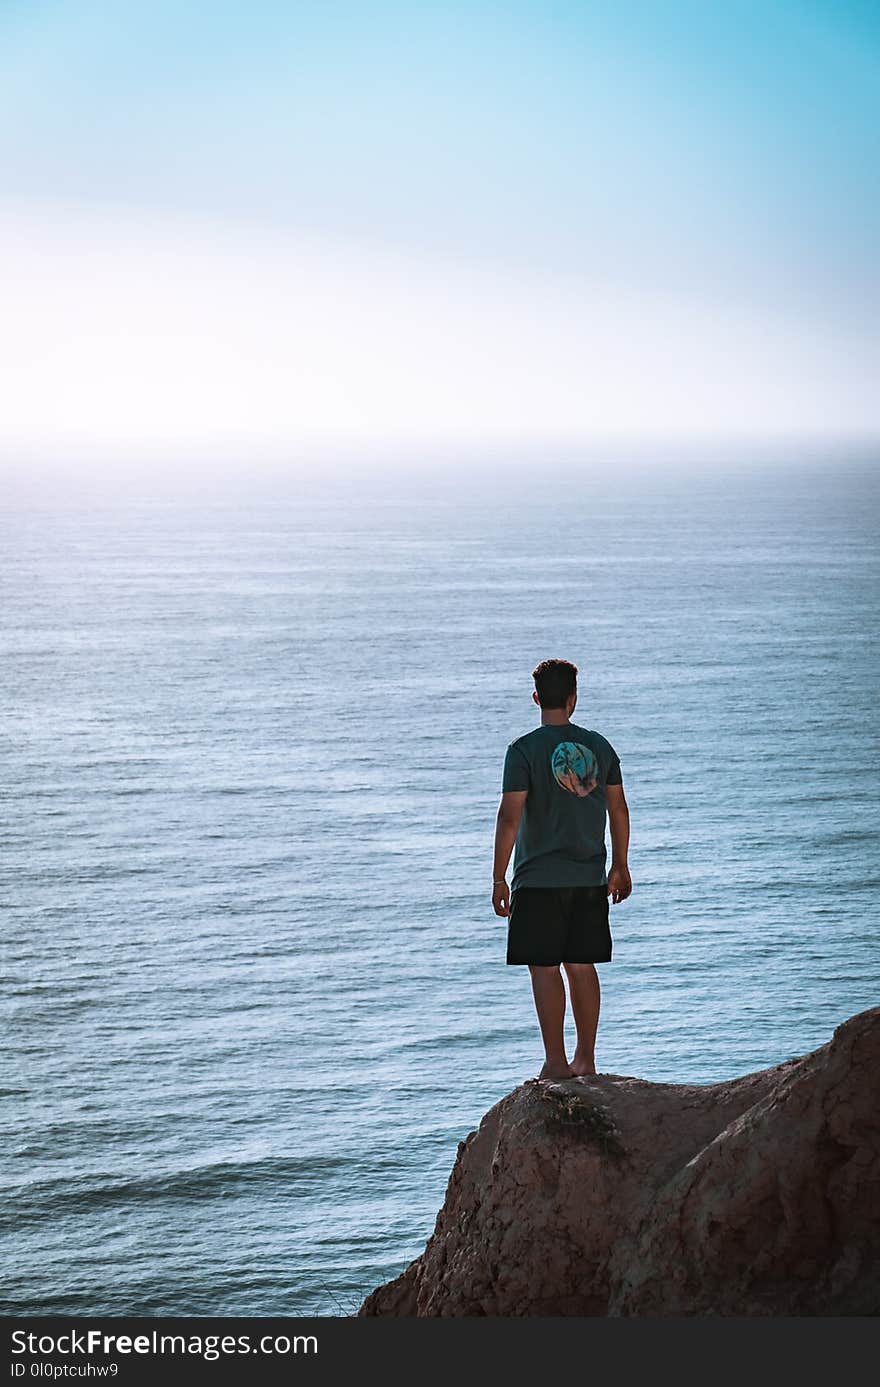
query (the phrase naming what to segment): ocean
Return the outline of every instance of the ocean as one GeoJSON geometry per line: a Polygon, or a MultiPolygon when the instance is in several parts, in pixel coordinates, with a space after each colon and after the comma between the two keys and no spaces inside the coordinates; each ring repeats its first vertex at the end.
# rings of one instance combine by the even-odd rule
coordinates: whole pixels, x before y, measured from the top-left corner
{"type": "Polygon", "coordinates": [[[505,925],[490,909],[492,840],[505,746],[537,723],[530,672],[540,658],[567,657],[580,667],[577,721],[604,734],[618,752],[631,815],[633,896],[611,909],[614,961],[602,966],[598,1070],[660,1081],[710,1083],[776,1063],[824,1044],[841,1021],[878,1001],[877,631],[879,493],[875,460],[830,454],[818,462],[594,472],[553,461],[523,468],[333,475],[143,496],[131,492],[13,499],[2,514],[2,858],[4,1074],[2,1310],[21,1315],[335,1315],[352,1313],[368,1290],[402,1270],[429,1238],[458,1146],[490,1106],[537,1070],[542,1056],[526,970],[504,965],[505,925]]]}

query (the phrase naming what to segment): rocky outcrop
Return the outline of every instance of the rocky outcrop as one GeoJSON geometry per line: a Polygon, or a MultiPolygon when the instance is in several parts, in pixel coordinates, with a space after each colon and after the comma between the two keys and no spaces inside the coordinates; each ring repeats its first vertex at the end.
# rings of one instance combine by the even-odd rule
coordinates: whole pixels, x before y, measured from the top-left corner
{"type": "Polygon", "coordinates": [[[400,1276],[369,1294],[358,1314],[373,1316],[671,1316],[870,1315],[880,1313],[880,1007],[857,1015],[838,1028],[828,1044],[810,1054],[728,1082],[697,1086],[652,1083],[613,1074],[558,1082],[528,1081],[493,1107],[459,1148],[442,1209],[425,1250],[400,1276]]]}

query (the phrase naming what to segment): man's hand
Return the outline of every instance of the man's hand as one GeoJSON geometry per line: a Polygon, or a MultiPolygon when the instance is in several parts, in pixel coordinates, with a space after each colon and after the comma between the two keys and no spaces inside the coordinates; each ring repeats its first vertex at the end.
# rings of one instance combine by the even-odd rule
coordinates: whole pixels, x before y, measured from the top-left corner
{"type": "Polygon", "coordinates": [[[497,916],[504,917],[509,916],[510,910],[510,892],[506,882],[493,884],[493,894],[492,898],[493,908],[497,916]]]}
{"type": "Polygon", "coordinates": [[[625,900],[632,892],[632,883],[630,873],[626,864],[613,864],[608,874],[607,883],[607,893],[615,904],[625,900]]]}

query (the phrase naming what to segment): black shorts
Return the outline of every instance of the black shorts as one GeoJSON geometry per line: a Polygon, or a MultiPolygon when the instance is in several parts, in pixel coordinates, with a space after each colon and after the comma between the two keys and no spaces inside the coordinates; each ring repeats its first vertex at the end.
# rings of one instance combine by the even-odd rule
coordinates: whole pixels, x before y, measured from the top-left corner
{"type": "Polygon", "coordinates": [[[518,887],[512,892],[508,925],[507,963],[552,966],[563,962],[582,963],[611,961],[612,945],[609,922],[609,903],[606,885],[586,886],[550,888],[518,887]]]}

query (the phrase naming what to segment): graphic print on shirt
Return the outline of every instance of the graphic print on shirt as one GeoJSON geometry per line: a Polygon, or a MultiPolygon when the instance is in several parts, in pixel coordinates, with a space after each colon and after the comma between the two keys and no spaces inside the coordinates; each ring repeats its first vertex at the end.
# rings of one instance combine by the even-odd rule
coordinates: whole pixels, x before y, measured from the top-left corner
{"type": "Polygon", "coordinates": [[[587,797],[596,786],[598,779],[598,764],[595,756],[591,749],[580,743],[564,741],[556,746],[551,758],[551,768],[557,784],[563,789],[580,797],[587,797]]]}

